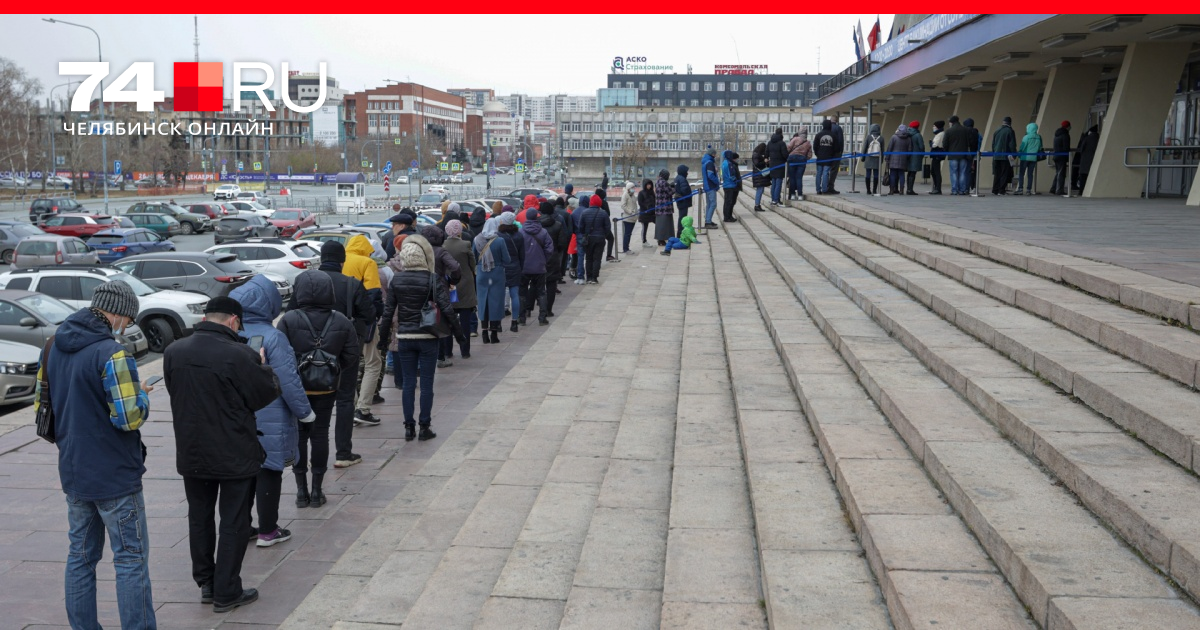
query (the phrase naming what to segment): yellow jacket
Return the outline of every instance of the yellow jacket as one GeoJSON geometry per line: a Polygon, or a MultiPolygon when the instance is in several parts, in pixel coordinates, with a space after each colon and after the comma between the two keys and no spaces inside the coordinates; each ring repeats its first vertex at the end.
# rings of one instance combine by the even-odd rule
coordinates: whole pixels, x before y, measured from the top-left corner
{"type": "Polygon", "coordinates": [[[357,234],[350,239],[346,247],[346,259],[342,268],[343,274],[360,280],[368,291],[382,289],[377,264],[370,256],[374,253],[374,249],[369,240],[363,234],[357,234]]]}

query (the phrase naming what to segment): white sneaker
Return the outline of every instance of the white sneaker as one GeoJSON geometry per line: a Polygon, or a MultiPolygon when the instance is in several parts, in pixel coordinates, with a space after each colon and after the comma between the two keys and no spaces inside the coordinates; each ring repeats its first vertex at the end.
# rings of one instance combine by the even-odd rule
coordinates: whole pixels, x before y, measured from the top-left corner
{"type": "Polygon", "coordinates": [[[579,285],[581,285],[585,284],[585,280],[580,279],[576,279],[574,282],[574,284],[579,285]]]}

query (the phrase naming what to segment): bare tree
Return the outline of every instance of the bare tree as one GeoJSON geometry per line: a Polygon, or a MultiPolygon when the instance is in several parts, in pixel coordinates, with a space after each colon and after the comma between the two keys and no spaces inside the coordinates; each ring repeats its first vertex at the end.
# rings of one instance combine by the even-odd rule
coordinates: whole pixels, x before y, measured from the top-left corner
{"type": "Polygon", "coordinates": [[[31,159],[36,157],[36,148],[43,134],[39,123],[37,97],[42,91],[41,82],[26,75],[24,70],[6,58],[0,57],[0,167],[14,171],[28,171],[31,159]]]}
{"type": "Polygon", "coordinates": [[[633,177],[632,167],[636,166],[644,174],[645,163],[650,153],[650,149],[647,138],[649,134],[641,133],[636,136],[623,142],[618,152],[615,153],[615,159],[622,165],[622,171],[628,179],[633,177]]]}

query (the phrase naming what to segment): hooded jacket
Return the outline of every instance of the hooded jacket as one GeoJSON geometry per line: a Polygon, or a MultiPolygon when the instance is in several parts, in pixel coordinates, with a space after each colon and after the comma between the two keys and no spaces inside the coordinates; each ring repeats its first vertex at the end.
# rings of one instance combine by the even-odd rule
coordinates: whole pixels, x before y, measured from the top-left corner
{"type": "MultiPolygon", "coordinates": [[[[586,242],[586,237],[593,236],[604,238],[611,236],[611,228],[608,216],[598,204],[577,211],[575,222],[578,240],[581,244],[586,242]]],[[[594,197],[591,201],[595,203],[594,197]]]]}
{"type": "Polygon", "coordinates": [[[826,160],[832,160],[840,156],[843,148],[838,146],[838,141],[837,137],[832,130],[832,122],[827,120],[822,122],[822,130],[816,136],[813,141],[814,150],[815,156],[818,161],[822,161],[820,165],[825,166],[832,166],[834,162],[823,162],[826,160]]]}
{"type": "Polygon", "coordinates": [[[741,189],[741,174],[737,162],[739,158],[738,154],[730,149],[723,152],[723,158],[721,166],[722,188],[727,189],[741,189]]]}
{"type": "Polygon", "coordinates": [[[655,182],[655,215],[673,214],[674,210],[673,202],[674,196],[673,188],[671,184],[668,180],[665,168],[659,175],[655,182]]]}
{"type": "Polygon", "coordinates": [[[799,161],[806,161],[812,157],[812,147],[807,135],[807,131],[800,131],[797,135],[790,139],[787,144],[789,162],[790,161],[794,162],[799,161]]]}
{"type": "MultiPolygon", "coordinates": [[[[923,137],[918,128],[909,127],[910,152],[917,153],[924,153],[926,149],[923,137]]],[[[905,157],[907,158],[907,172],[922,172],[925,155],[910,155],[905,157]]]]}
{"type": "MultiPolygon", "coordinates": [[[[286,336],[296,356],[300,357],[316,347],[317,338],[329,318],[333,320],[321,346],[324,350],[337,357],[342,370],[340,378],[357,378],[355,373],[348,373],[349,369],[358,363],[361,353],[361,345],[352,322],[334,308],[336,296],[334,284],[329,275],[317,270],[308,270],[297,276],[294,286],[295,309],[290,309],[277,324],[278,329],[286,336]],[[311,332],[303,316],[311,320],[311,332]]],[[[333,393],[306,391],[310,395],[319,395],[333,393]]],[[[410,235],[407,239],[418,238],[418,235],[410,235]]]]}
{"type": "Polygon", "coordinates": [[[524,240],[525,252],[523,267],[523,274],[545,274],[547,270],[547,260],[552,257],[555,250],[552,239],[539,220],[526,221],[522,228],[524,240]]]}
{"type": "Polygon", "coordinates": [[[620,204],[621,206],[621,215],[626,223],[636,223],[637,217],[639,211],[637,195],[631,193],[634,187],[633,182],[626,182],[623,191],[620,204]]]}
{"type": "Polygon", "coordinates": [[[421,311],[430,300],[432,287],[432,298],[442,314],[441,321],[447,325],[456,337],[462,337],[462,330],[458,317],[448,315],[453,312],[446,286],[432,269],[435,264],[433,248],[425,238],[410,237],[405,246],[411,242],[420,247],[423,255],[423,265],[406,266],[402,271],[395,273],[390,284],[383,319],[383,338],[390,343],[393,334],[400,339],[433,339],[435,335],[420,330],[421,311]]]}
{"type": "Polygon", "coordinates": [[[421,234],[432,248],[434,259],[434,270],[440,277],[447,278],[450,284],[456,284],[461,280],[462,272],[461,267],[454,257],[444,249],[445,235],[441,228],[434,226],[426,226],[421,229],[421,234]]]}
{"type": "Polygon", "coordinates": [[[782,179],[785,174],[785,169],[781,168],[774,168],[785,164],[789,153],[788,146],[784,139],[782,131],[776,131],[771,137],[767,145],[767,154],[769,166],[775,169],[771,171],[771,179],[782,179]]]}
{"type": "MultiPolygon", "coordinates": [[[[959,122],[951,122],[948,127],[943,133],[943,138],[942,145],[946,153],[957,154],[965,154],[970,152],[970,136],[974,131],[968,129],[959,122]]],[[[947,158],[952,160],[961,159],[969,159],[969,155],[948,155],[947,158]]]]}
{"type": "Polygon", "coordinates": [[[550,238],[554,251],[546,260],[546,271],[549,280],[556,280],[562,277],[561,263],[563,257],[557,253],[561,251],[559,243],[563,240],[564,227],[560,218],[553,211],[540,214],[539,223],[550,238]]]}
{"type": "Polygon", "coordinates": [[[974,126],[975,122],[973,118],[968,118],[963,121],[963,126],[967,129],[968,149],[969,153],[977,153],[980,149],[982,141],[982,135],[974,126]]]}
{"type": "Polygon", "coordinates": [[[256,412],[266,407],[280,395],[279,383],[271,367],[262,364],[257,352],[249,348],[238,334],[226,326],[203,320],[195,326],[194,333],[168,346],[163,358],[165,382],[170,396],[175,437],[177,471],[181,476],[203,479],[243,479],[257,476],[267,455],[257,437],[256,412]]]}
{"type": "Polygon", "coordinates": [[[1098,147],[1099,135],[1098,130],[1098,126],[1092,125],[1080,139],[1078,150],[1080,155],[1079,172],[1082,175],[1090,174],[1090,170],[1098,147]]]}
{"type": "Polygon", "coordinates": [[[685,246],[690,246],[698,241],[696,235],[693,225],[695,220],[690,216],[686,216],[681,219],[682,230],[681,228],[679,239],[683,242],[685,246]]]}
{"type": "Polygon", "coordinates": [[[145,469],[139,429],[149,414],[148,395],[141,390],[136,362],[115,339],[108,324],[86,307],[68,316],[57,329],[46,363],[38,370],[50,383],[51,406],[55,413],[55,433],[60,481],[64,493],[83,500],[96,501],[120,498],[142,490],[141,479],[145,469]],[[115,389],[129,395],[117,402],[111,395],[115,389]]]}
{"type": "Polygon", "coordinates": [[[342,266],[342,273],[347,276],[361,281],[374,308],[375,317],[382,313],[383,301],[383,295],[378,263],[371,257],[374,252],[374,247],[364,234],[356,234],[350,238],[346,245],[346,259],[342,266]]]}
{"type": "Polygon", "coordinates": [[[892,155],[887,155],[887,163],[890,170],[897,171],[906,171],[909,163],[909,156],[895,153],[906,153],[911,151],[912,146],[908,127],[900,127],[890,140],[887,147],[886,152],[892,155]]]}
{"type": "MultiPolygon", "coordinates": [[[[361,281],[343,273],[344,264],[332,261],[322,261],[317,269],[328,275],[332,280],[334,291],[334,298],[330,303],[334,309],[351,320],[358,340],[364,341],[370,338],[373,332],[377,316],[374,303],[361,281]]],[[[299,292],[294,290],[288,305],[289,311],[298,307],[299,292]]],[[[376,266],[376,278],[378,274],[376,266]]]]}
{"type": "Polygon", "coordinates": [[[711,192],[715,191],[721,187],[721,181],[718,176],[715,157],[705,152],[701,159],[701,167],[703,179],[703,187],[706,192],[711,192]]]}
{"type": "Polygon", "coordinates": [[[864,169],[877,170],[880,168],[880,162],[884,146],[884,142],[881,137],[881,128],[879,124],[872,124],[868,134],[864,141],[862,152],[865,155],[864,160],[864,169]],[[876,148],[872,151],[872,144],[878,143],[876,148]]]}
{"type": "Polygon", "coordinates": [[[1021,153],[1018,160],[1030,162],[1036,162],[1043,149],[1042,137],[1038,133],[1038,124],[1030,122],[1026,128],[1026,133],[1021,142],[1017,152],[1021,153]]]}
{"type": "Polygon", "coordinates": [[[523,225],[526,221],[526,211],[531,208],[536,209],[539,207],[539,201],[537,196],[531,194],[524,197],[521,210],[515,214],[516,217],[515,221],[523,225]]]}
{"type": "Polygon", "coordinates": [[[498,235],[508,249],[510,256],[510,262],[505,264],[506,286],[510,288],[520,286],[525,262],[525,240],[519,229],[515,225],[511,226],[511,231],[502,225],[498,235]]]}
{"type": "Polygon", "coordinates": [[[751,157],[751,165],[753,169],[751,180],[753,188],[765,188],[771,186],[772,174],[768,171],[769,165],[766,146],[760,143],[752,152],[751,157]]]}
{"type": "Polygon", "coordinates": [[[690,169],[685,165],[678,165],[676,171],[677,174],[674,181],[674,191],[675,203],[682,212],[692,206],[692,188],[686,177],[690,169]]]}
{"type": "Polygon", "coordinates": [[[273,326],[273,322],[282,310],[282,300],[277,289],[270,280],[260,273],[228,295],[239,302],[243,309],[243,330],[238,334],[244,339],[261,335],[267,362],[279,382],[280,396],[255,413],[259,442],[267,456],[261,467],[280,472],[294,463],[298,455],[298,436],[297,419],[307,417],[311,412],[311,407],[298,374],[295,354],[286,336],[273,326]]]}
{"type": "Polygon", "coordinates": [[[476,266],[476,259],[472,250],[471,239],[464,233],[461,238],[446,238],[443,244],[444,251],[450,255],[458,265],[461,273],[459,279],[456,283],[457,301],[453,303],[454,309],[468,309],[477,307],[477,299],[475,278],[476,266]]]}
{"type": "Polygon", "coordinates": [[[1065,127],[1061,127],[1055,131],[1053,142],[1053,153],[1054,151],[1053,161],[1057,164],[1065,164],[1070,160],[1071,146],[1070,128],[1065,127]]]}

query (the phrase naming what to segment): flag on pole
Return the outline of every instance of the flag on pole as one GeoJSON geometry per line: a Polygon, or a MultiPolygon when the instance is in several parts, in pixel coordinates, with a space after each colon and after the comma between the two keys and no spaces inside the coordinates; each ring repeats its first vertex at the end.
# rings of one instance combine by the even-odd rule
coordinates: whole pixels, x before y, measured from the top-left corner
{"type": "Polygon", "coordinates": [[[869,51],[873,51],[879,47],[880,41],[881,29],[879,17],[877,15],[877,20],[876,22],[868,34],[867,41],[869,45],[869,51]]]}
{"type": "Polygon", "coordinates": [[[852,39],[854,44],[855,52],[855,57],[857,61],[863,57],[861,49],[858,39],[857,35],[852,26],[852,39]]]}
{"type": "Polygon", "coordinates": [[[859,55],[860,59],[868,55],[869,51],[866,46],[861,25],[861,19],[859,19],[856,28],[856,45],[860,52],[859,55]]]}

